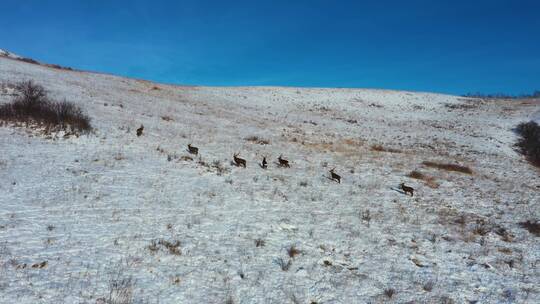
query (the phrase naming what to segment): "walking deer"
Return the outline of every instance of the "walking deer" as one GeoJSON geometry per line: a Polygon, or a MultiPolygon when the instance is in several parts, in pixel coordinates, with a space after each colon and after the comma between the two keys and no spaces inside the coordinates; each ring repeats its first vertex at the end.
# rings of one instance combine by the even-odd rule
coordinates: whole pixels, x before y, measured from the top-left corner
{"type": "Polygon", "coordinates": [[[281,167],[285,167],[290,168],[290,165],[288,160],[282,158],[282,156],[281,154],[278,158],[280,168],[281,167]]]}
{"type": "Polygon", "coordinates": [[[341,182],[341,176],[337,174],[334,172],[335,168],[334,168],[329,171],[331,175],[331,179],[339,183],[341,182]]]}
{"type": "Polygon", "coordinates": [[[235,153],[233,156],[234,161],[236,165],[237,166],[241,166],[245,168],[246,168],[246,160],[238,157],[238,154],[240,153],[235,153]]]}
{"type": "Polygon", "coordinates": [[[190,144],[186,145],[188,146],[188,152],[191,154],[198,155],[198,154],[199,149],[198,148],[193,146],[190,144]]]}
{"type": "Polygon", "coordinates": [[[410,193],[411,197],[414,195],[414,189],[412,187],[406,186],[403,182],[402,184],[401,182],[400,187],[404,192],[406,194],[410,193]]]}
{"type": "Polygon", "coordinates": [[[261,164],[261,168],[266,169],[267,169],[267,164],[266,157],[263,157],[262,163],[261,164]]]}
{"type": "Polygon", "coordinates": [[[143,133],[144,127],[141,123],[141,126],[136,130],[136,134],[139,138],[143,133]]]}

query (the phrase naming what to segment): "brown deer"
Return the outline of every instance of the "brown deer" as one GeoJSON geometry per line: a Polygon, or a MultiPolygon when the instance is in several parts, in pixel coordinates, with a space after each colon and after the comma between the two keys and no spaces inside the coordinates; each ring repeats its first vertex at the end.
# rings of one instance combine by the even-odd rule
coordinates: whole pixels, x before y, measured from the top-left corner
{"type": "Polygon", "coordinates": [[[261,164],[261,168],[266,169],[267,169],[267,164],[266,157],[263,157],[262,163],[261,164]]]}
{"type": "Polygon", "coordinates": [[[246,160],[238,157],[238,154],[240,153],[235,153],[233,156],[234,161],[236,165],[237,166],[241,166],[245,168],[246,168],[246,160]]]}
{"type": "Polygon", "coordinates": [[[187,145],[188,149],[188,152],[191,154],[198,155],[199,150],[198,148],[193,146],[190,144],[187,145]]]}
{"type": "Polygon", "coordinates": [[[412,187],[406,186],[403,182],[402,184],[401,182],[400,187],[404,192],[406,194],[410,193],[411,197],[414,195],[414,189],[412,187]]]}
{"type": "Polygon", "coordinates": [[[136,134],[139,138],[143,133],[144,127],[141,123],[141,126],[136,130],[136,134]]]}
{"type": "Polygon", "coordinates": [[[290,168],[290,165],[288,160],[282,158],[282,156],[281,154],[278,158],[280,168],[281,167],[285,167],[290,168]]]}
{"type": "Polygon", "coordinates": [[[339,183],[340,183],[341,179],[341,176],[337,174],[334,172],[335,168],[334,168],[329,171],[331,175],[331,179],[339,183]]]}

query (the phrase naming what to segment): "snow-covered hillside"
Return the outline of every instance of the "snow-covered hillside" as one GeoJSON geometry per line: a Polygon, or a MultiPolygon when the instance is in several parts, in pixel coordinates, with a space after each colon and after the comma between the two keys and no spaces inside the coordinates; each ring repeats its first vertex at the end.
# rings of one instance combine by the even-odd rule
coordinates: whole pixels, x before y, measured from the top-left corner
{"type": "MultiPolygon", "coordinates": [[[[174,86],[93,73],[60,70],[0,57],[0,81],[3,85],[29,79],[46,87],[53,98],[69,100],[81,106],[93,120],[94,135],[50,139],[20,127],[0,126],[0,303],[540,303],[540,240],[517,223],[540,218],[540,173],[515,152],[513,126],[534,116],[540,108],[538,100],[488,101],[435,94],[379,90],[260,87],[227,88],[174,86]],[[470,167],[472,174],[443,170],[422,163],[426,161],[470,167]],[[235,151],[248,161],[245,169],[230,164],[235,151]],[[275,162],[280,154],[290,161],[291,168],[279,168],[275,162]],[[188,142],[200,149],[200,159],[186,152],[188,142]],[[415,189],[413,198],[398,189],[401,182],[415,189]],[[328,179],[330,168],[343,177],[340,184],[328,179]],[[265,155],[270,163],[265,171],[258,164],[265,155]],[[142,123],[145,133],[139,138],[134,132],[142,123]],[[408,177],[413,171],[424,180],[408,177]]],[[[10,102],[14,92],[0,91],[0,103],[10,102]]]]}

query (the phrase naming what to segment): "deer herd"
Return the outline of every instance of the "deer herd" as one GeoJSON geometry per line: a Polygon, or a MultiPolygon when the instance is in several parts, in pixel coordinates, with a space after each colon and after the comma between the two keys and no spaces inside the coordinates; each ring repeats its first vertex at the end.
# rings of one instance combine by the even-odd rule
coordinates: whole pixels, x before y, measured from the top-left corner
{"type": "MultiPolygon", "coordinates": [[[[233,154],[233,164],[239,167],[247,168],[247,164],[246,159],[239,157],[239,152],[233,154]]],[[[281,153],[277,160],[277,166],[281,168],[291,168],[290,164],[288,160],[284,158],[281,153]]],[[[329,179],[341,184],[341,176],[336,173],[335,168],[331,168],[333,169],[329,170],[330,175],[329,179]]],[[[401,182],[400,187],[404,194],[410,194],[412,197],[414,194],[414,188],[407,186],[401,182]]],[[[199,148],[188,144],[187,146],[187,150],[190,154],[195,155],[199,155],[199,148]]],[[[263,157],[262,162],[258,165],[263,169],[268,169],[268,163],[266,157],[263,157]]],[[[141,124],[141,127],[137,129],[136,136],[141,136],[144,128],[141,124]]]]}
{"type": "MultiPolygon", "coordinates": [[[[239,157],[239,152],[233,153],[233,164],[238,167],[242,167],[246,169],[247,165],[246,159],[239,157]]],[[[291,168],[289,160],[285,159],[281,153],[277,160],[276,165],[281,168],[291,168]]],[[[330,175],[329,179],[338,182],[336,183],[341,183],[341,176],[334,172],[335,168],[334,168],[329,171],[330,175]]],[[[196,147],[189,144],[187,146],[187,151],[191,154],[198,155],[199,151],[200,150],[196,147]]],[[[263,169],[268,169],[268,163],[265,155],[263,157],[262,162],[258,165],[263,169]]]]}

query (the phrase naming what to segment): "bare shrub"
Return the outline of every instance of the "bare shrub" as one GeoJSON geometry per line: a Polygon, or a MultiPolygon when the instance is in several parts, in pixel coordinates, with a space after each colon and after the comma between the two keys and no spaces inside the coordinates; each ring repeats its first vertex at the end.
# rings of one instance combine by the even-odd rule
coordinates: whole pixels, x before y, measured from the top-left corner
{"type": "Polygon", "coordinates": [[[536,221],[537,222],[528,220],[527,221],[519,223],[520,227],[524,228],[525,229],[536,236],[540,236],[540,222],[536,221]]]}
{"type": "Polygon", "coordinates": [[[473,172],[469,167],[463,166],[457,164],[443,163],[439,163],[428,161],[424,161],[422,164],[428,167],[436,168],[437,169],[449,171],[453,171],[468,174],[472,174],[473,172]]]}
{"type": "Polygon", "coordinates": [[[518,148],[520,153],[523,154],[530,163],[537,167],[540,167],[540,127],[535,121],[531,121],[527,123],[521,123],[516,127],[516,131],[521,137],[516,144],[518,148]]]}
{"type": "Polygon", "coordinates": [[[365,222],[367,227],[369,228],[370,227],[370,223],[372,219],[371,214],[369,209],[367,209],[363,211],[360,213],[361,220],[365,222]]]}
{"type": "Polygon", "coordinates": [[[423,290],[427,292],[431,292],[432,291],[435,284],[434,281],[430,280],[428,281],[422,286],[423,290]]]}
{"type": "Polygon", "coordinates": [[[217,170],[216,171],[218,176],[221,176],[225,174],[230,172],[230,169],[224,166],[223,165],[219,160],[214,160],[212,163],[212,167],[217,170]]]}
{"type": "Polygon", "coordinates": [[[169,241],[162,239],[158,239],[160,240],[152,240],[150,245],[147,247],[151,252],[155,253],[159,251],[161,249],[166,249],[170,254],[177,255],[181,255],[180,245],[180,241],[176,240],[177,241],[169,241]]]}
{"type": "Polygon", "coordinates": [[[288,248],[287,249],[287,254],[292,258],[296,258],[294,257],[302,252],[294,246],[296,245],[292,245],[288,248]]]}
{"type": "Polygon", "coordinates": [[[90,118],[84,114],[79,107],[67,101],[57,102],[48,99],[46,90],[40,85],[36,84],[31,81],[27,81],[17,84],[16,88],[19,94],[11,103],[4,104],[0,106],[0,120],[7,122],[34,123],[45,126],[49,129],[79,132],[84,133],[91,131],[90,118]]]}
{"type": "Polygon", "coordinates": [[[41,64],[37,61],[33,59],[29,58],[17,58],[17,60],[28,63],[40,65],[41,64]]]}
{"type": "Polygon", "coordinates": [[[425,175],[418,171],[412,171],[412,172],[408,174],[408,177],[412,178],[417,179],[423,180],[425,177],[425,175]]]}
{"type": "Polygon", "coordinates": [[[384,294],[390,299],[395,295],[396,291],[394,288],[388,288],[384,290],[384,294]]]}
{"type": "Polygon", "coordinates": [[[383,145],[375,144],[377,145],[372,145],[371,148],[372,151],[382,152],[397,153],[402,153],[402,151],[397,149],[389,148],[381,146],[383,145]]]}
{"type": "Polygon", "coordinates": [[[131,277],[125,278],[115,278],[109,281],[109,295],[107,303],[110,304],[129,304],[133,303],[133,281],[131,277]]]}
{"type": "Polygon", "coordinates": [[[280,267],[282,271],[288,271],[292,265],[292,261],[290,258],[286,263],[285,260],[283,258],[279,258],[274,261],[280,267]]]}
{"type": "Polygon", "coordinates": [[[434,177],[428,176],[424,174],[419,171],[413,170],[415,171],[411,171],[407,176],[411,178],[421,180],[425,182],[429,187],[434,188],[438,188],[439,186],[440,185],[436,182],[434,177]]]}
{"type": "Polygon", "coordinates": [[[270,141],[266,139],[260,138],[257,136],[248,136],[250,137],[246,137],[245,140],[248,141],[258,144],[262,145],[266,145],[270,144],[270,141]]]}
{"type": "Polygon", "coordinates": [[[255,240],[255,243],[256,247],[264,247],[265,245],[265,241],[263,239],[259,238],[255,240]]]}

